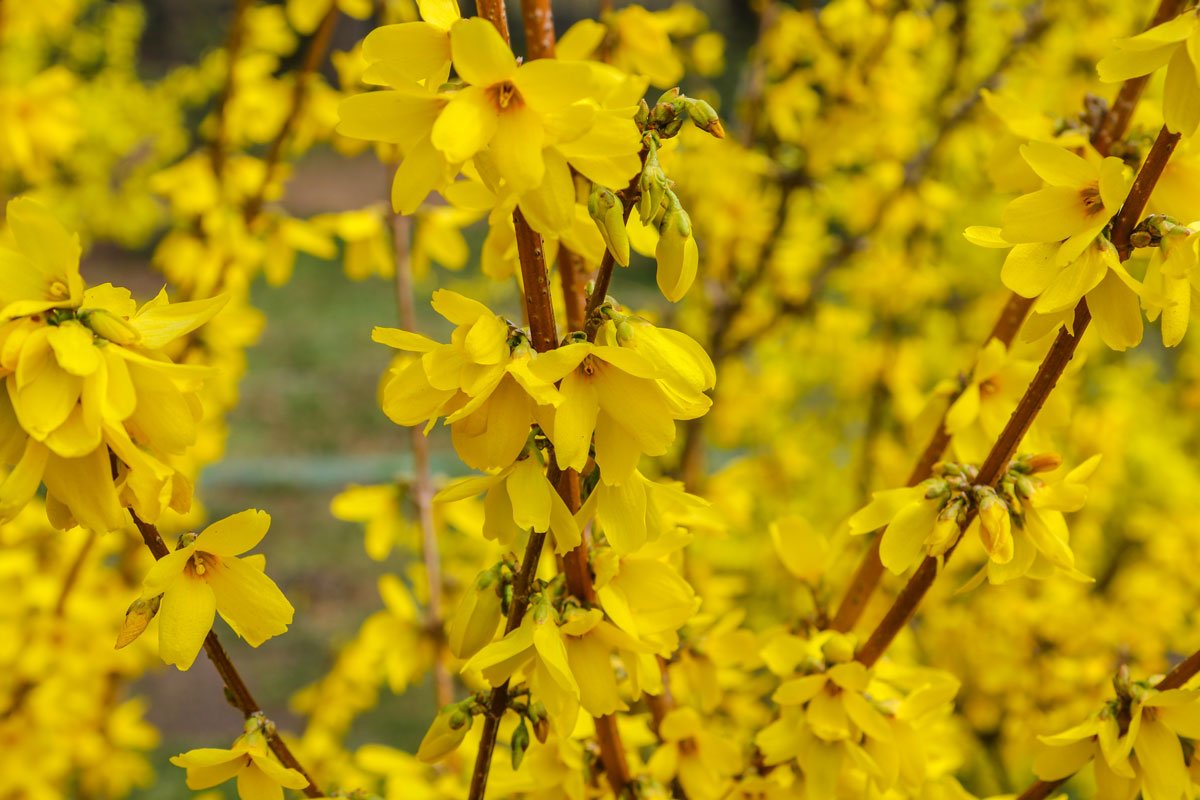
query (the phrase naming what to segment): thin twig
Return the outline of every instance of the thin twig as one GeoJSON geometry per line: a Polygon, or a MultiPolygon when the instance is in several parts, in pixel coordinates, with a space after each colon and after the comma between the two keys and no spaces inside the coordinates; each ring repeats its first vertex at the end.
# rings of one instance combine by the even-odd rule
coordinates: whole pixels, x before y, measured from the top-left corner
{"type": "Polygon", "coordinates": [[[214,113],[214,126],[209,145],[211,163],[214,175],[219,182],[224,170],[225,160],[227,109],[233,95],[236,66],[243,45],[246,13],[254,0],[236,0],[229,28],[225,49],[227,61],[227,70],[226,79],[217,98],[214,113]]]}
{"type": "MultiPolygon", "coordinates": [[[[247,718],[262,712],[262,708],[255,699],[221,643],[215,631],[211,629],[205,638],[203,646],[206,654],[224,683],[229,701],[247,718]]],[[[324,797],[323,793],[277,732],[269,732],[268,745],[284,766],[296,770],[308,780],[308,785],[302,790],[307,797],[324,797]]],[[[142,520],[130,509],[131,516],[145,544],[158,561],[171,553],[155,526],[142,520]]]]}
{"type": "Polygon", "coordinates": [[[248,226],[259,216],[272,182],[275,170],[281,158],[284,146],[298,121],[308,97],[309,81],[323,61],[339,16],[337,4],[331,4],[330,8],[322,19],[316,31],[310,40],[300,67],[295,75],[289,112],[275,137],[271,142],[264,160],[264,170],[262,182],[258,189],[244,206],[243,217],[248,226]]]}
{"type": "MultiPolygon", "coordinates": [[[[443,629],[442,591],[443,587],[441,560],[433,512],[433,487],[429,441],[419,427],[409,427],[407,431],[413,459],[413,476],[410,485],[411,498],[421,534],[421,556],[425,571],[428,599],[425,611],[425,626],[435,645],[433,671],[435,699],[440,709],[454,700],[453,681],[445,660],[447,649],[443,629]]],[[[396,303],[401,326],[412,333],[417,331],[414,297],[411,252],[409,241],[411,221],[407,216],[393,215],[391,221],[394,261],[396,303]]]]}

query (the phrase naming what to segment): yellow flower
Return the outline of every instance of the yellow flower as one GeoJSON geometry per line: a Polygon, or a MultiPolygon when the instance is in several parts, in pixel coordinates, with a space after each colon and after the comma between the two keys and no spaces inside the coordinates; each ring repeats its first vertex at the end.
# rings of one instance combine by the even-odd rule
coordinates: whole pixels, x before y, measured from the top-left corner
{"type": "Polygon", "coordinates": [[[476,653],[463,667],[463,671],[479,670],[490,686],[499,686],[520,670],[527,676],[534,699],[541,700],[558,730],[567,736],[574,728],[580,705],[580,687],[570,667],[563,634],[557,620],[558,614],[543,596],[537,595],[532,601],[519,627],[476,653]]]}
{"type": "Polygon", "coordinates": [[[688,706],[670,710],[660,722],[658,731],[662,743],[647,763],[647,769],[655,779],[667,785],[677,777],[687,797],[699,800],[717,800],[724,797],[730,788],[731,778],[741,771],[743,758],[739,747],[733,742],[713,732],[696,711],[688,706]]]}
{"type": "Polygon", "coordinates": [[[546,477],[540,455],[531,454],[494,475],[458,479],[435,495],[435,502],[454,502],[486,492],[484,536],[510,547],[515,540],[515,531],[552,531],[555,539],[555,553],[565,553],[580,545],[580,531],[570,510],[546,477]]]}
{"type": "Polygon", "coordinates": [[[502,620],[501,586],[497,569],[493,568],[480,573],[472,585],[464,594],[456,610],[449,620],[447,628],[447,646],[457,658],[468,659],[491,642],[502,620]]]}
{"type": "Polygon", "coordinates": [[[1049,747],[1040,752],[1034,762],[1034,772],[1043,780],[1051,781],[1068,777],[1093,761],[1099,797],[1133,797],[1140,788],[1145,800],[1176,800],[1191,792],[1188,762],[1180,737],[1191,740],[1200,737],[1200,690],[1190,689],[1157,690],[1136,682],[1126,694],[1112,701],[1086,721],[1058,734],[1038,737],[1049,747]]]}
{"type": "Polygon", "coordinates": [[[148,572],[143,582],[143,597],[163,594],[159,614],[159,652],[164,661],[186,671],[191,666],[212,626],[215,613],[219,613],[237,634],[255,647],[272,637],[285,632],[293,617],[294,609],[273,581],[252,562],[253,557],[237,558],[260,542],[268,530],[271,518],[263,511],[247,510],[213,523],[196,536],[185,538],[183,546],[159,560],[148,572]]]}
{"type": "Polygon", "coordinates": [[[1193,223],[1189,226],[1173,225],[1165,226],[1159,247],[1152,254],[1145,277],[1146,294],[1142,297],[1142,304],[1151,322],[1161,316],[1163,344],[1169,347],[1179,344],[1187,330],[1194,291],[1193,281],[1200,281],[1200,237],[1195,236],[1200,224],[1193,223]]]}
{"type": "Polygon", "coordinates": [[[990,560],[968,588],[986,572],[989,583],[1000,584],[1025,575],[1038,580],[1060,572],[1078,580],[1091,581],[1074,567],[1074,555],[1069,546],[1069,533],[1063,514],[1081,509],[1087,497],[1086,482],[1098,466],[1101,457],[1097,454],[1069,472],[1060,472],[1046,480],[1024,472],[1022,465],[1030,460],[1018,458],[999,488],[1004,501],[989,493],[980,501],[980,513],[966,533],[979,535],[990,560]]]}
{"type": "Polygon", "coordinates": [[[0,320],[29,315],[55,308],[77,307],[82,300],[84,287],[79,271],[80,246],[78,236],[68,232],[44,206],[28,198],[16,198],[8,202],[6,211],[8,224],[0,244],[0,320]]]}
{"type": "Polygon", "coordinates": [[[676,437],[674,420],[700,417],[712,403],[702,390],[710,388],[715,377],[709,360],[690,339],[680,333],[656,337],[647,326],[639,335],[628,325],[624,329],[610,321],[603,325],[595,344],[577,341],[543,354],[531,365],[531,372],[549,382],[561,380],[560,390],[562,401],[555,410],[552,426],[547,429],[560,465],[581,471],[588,460],[593,433],[595,437],[595,459],[604,482],[615,486],[631,478],[642,455],[663,455],[676,437]],[[640,339],[642,344],[627,347],[624,343],[640,339]]]}
{"type": "Polygon", "coordinates": [[[171,764],[187,769],[187,786],[193,790],[207,789],[236,777],[239,800],[283,800],[283,788],[302,789],[310,783],[299,771],[283,766],[270,751],[260,720],[252,718],[246,722],[247,732],[236,740],[230,749],[210,748],[195,749],[171,758],[171,764]]]}
{"type": "Polygon", "coordinates": [[[678,646],[678,631],[692,616],[699,607],[700,601],[691,585],[668,563],[652,554],[634,557],[619,557],[614,550],[597,547],[593,552],[597,596],[606,615],[618,629],[662,655],[670,655],[678,646]]]}
{"type": "Polygon", "coordinates": [[[552,382],[536,373],[530,366],[537,362],[524,333],[509,328],[507,321],[478,302],[444,289],[434,293],[433,307],[457,326],[449,344],[443,345],[421,335],[397,329],[375,328],[372,339],[400,350],[421,353],[421,357],[396,370],[383,389],[383,411],[398,425],[432,424],[440,416],[446,416],[456,450],[469,466],[482,470],[509,467],[525,447],[530,426],[549,419],[548,408],[562,401],[552,382]]]}
{"type": "Polygon", "coordinates": [[[1200,122],[1200,79],[1197,74],[1200,66],[1200,18],[1194,8],[1173,19],[1156,26],[1136,36],[1115,42],[1116,50],[1101,60],[1098,65],[1100,80],[1107,82],[1118,82],[1150,73],[1165,65],[1167,69],[1163,98],[1163,119],[1169,131],[1187,136],[1194,134],[1200,122]]]}
{"type": "Polygon", "coordinates": [[[873,492],[870,503],[851,517],[849,523],[851,534],[860,535],[885,527],[880,542],[880,559],[885,568],[896,574],[901,574],[927,556],[940,555],[957,537],[957,528],[964,506],[957,496],[952,502],[949,490],[943,491],[942,483],[935,478],[914,486],[873,492]]]}

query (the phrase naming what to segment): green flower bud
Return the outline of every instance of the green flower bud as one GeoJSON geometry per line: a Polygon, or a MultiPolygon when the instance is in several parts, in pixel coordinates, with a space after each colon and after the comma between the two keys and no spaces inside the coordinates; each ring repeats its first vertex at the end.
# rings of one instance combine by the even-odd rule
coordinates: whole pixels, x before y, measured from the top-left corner
{"type": "Polygon", "coordinates": [[[696,127],[709,133],[719,139],[725,139],[725,132],[717,113],[710,104],[702,100],[689,98],[685,101],[688,114],[696,127]]]}
{"type": "Polygon", "coordinates": [[[524,718],[522,718],[519,724],[513,733],[510,743],[513,769],[517,770],[530,743],[530,734],[524,718]]]}

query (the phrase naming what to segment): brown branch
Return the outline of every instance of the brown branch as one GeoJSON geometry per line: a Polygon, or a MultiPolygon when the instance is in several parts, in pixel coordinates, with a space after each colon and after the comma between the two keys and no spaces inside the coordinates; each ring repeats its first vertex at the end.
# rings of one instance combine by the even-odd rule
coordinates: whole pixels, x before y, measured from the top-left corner
{"type": "Polygon", "coordinates": [[[307,100],[309,81],[323,61],[339,16],[337,5],[332,3],[314,34],[310,40],[300,67],[295,75],[289,112],[280,129],[270,144],[265,159],[263,180],[257,191],[245,205],[242,213],[247,226],[255,221],[261,211],[276,168],[281,158],[284,146],[298,120],[307,100]]]}
{"type": "Polygon", "coordinates": [[[210,157],[214,175],[219,181],[223,173],[225,162],[225,142],[227,110],[232,97],[235,79],[235,68],[243,44],[245,29],[245,16],[254,0],[236,0],[225,46],[226,56],[228,61],[226,79],[216,100],[214,129],[209,143],[210,157]]]}
{"type": "MultiPolygon", "coordinates": [[[[542,240],[531,228],[518,208],[513,215],[522,279],[525,309],[533,347],[539,353],[557,348],[558,338],[542,240]]],[[[471,781],[469,800],[483,800],[500,721],[507,707],[509,685],[507,681],[492,692],[471,781]]],[[[631,781],[615,716],[603,716],[595,719],[596,734],[607,779],[619,798],[631,781]]],[[[528,595],[547,534],[533,531],[514,587],[514,599],[506,625],[509,632],[518,627],[528,605],[528,595]],[[524,602],[516,602],[523,592],[524,602]]],[[[527,34],[532,23],[535,34],[530,37],[530,58],[552,54],[554,30],[549,0],[525,0],[522,5],[527,34]]],[[[595,600],[588,564],[588,546],[585,538],[579,546],[564,556],[564,568],[573,593],[586,602],[595,600]]],[[[579,477],[572,470],[560,473],[552,453],[547,475],[571,511],[576,512],[580,506],[579,477]]],[[[477,12],[495,25],[505,40],[509,40],[503,0],[477,0],[477,12]]]]}
{"type": "MultiPolygon", "coordinates": [[[[203,649],[224,683],[228,699],[246,718],[262,713],[262,709],[255,699],[221,643],[215,631],[211,629],[205,638],[203,649]]],[[[294,755],[277,732],[271,731],[267,737],[269,746],[284,766],[296,770],[308,780],[308,785],[302,790],[306,796],[315,798],[324,796],[311,777],[294,755]]],[[[131,516],[145,544],[157,561],[169,555],[170,551],[155,526],[142,520],[130,509],[131,516]]]]}
{"type": "Polygon", "coordinates": [[[557,261],[566,316],[567,327],[568,331],[584,331],[587,317],[587,297],[585,281],[585,263],[583,259],[560,242],[557,261]]]}
{"type": "MultiPolygon", "coordinates": [[[[1081,300],[1075,310],[1073,330],[1062,329],[1059,333],[1005,427],[979,470],[976,484],[995,486],[1002,477],[1008,463],[1071,359],[1091,319],[1086,300],[1081,300]]],[[[1179,140],[1178,136],[1160,134],[1140,169],[1127,198],[1113,221],[1113,243],[1123,261],[1131,252],[1128,235],[1140,217],[1153,190],[1179,140]]],[[[856,657],[869,667],[878,659],[913,615],[919,603],[932,584],[939,570],[938,560],[926,557],[856,657]]],[[[960,528],[965,531],[973,517],[972,513],[960,528]]],[[[948,560],[954,551],[951,547],[942,560],[948,560]]]]}

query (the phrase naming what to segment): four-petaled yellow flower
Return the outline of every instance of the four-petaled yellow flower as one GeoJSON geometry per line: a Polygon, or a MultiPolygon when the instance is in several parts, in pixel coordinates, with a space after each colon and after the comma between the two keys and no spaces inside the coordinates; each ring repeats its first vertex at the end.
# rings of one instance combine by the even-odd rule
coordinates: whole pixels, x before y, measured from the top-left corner
{"type": "Polygon", "coordinates": [[[163,595],[159,612],[159,652],[165,662],[186,671],[192,665],[212,625],[216,612],[220,614],[237,634],[255,647],[272,637],[285,632],[293,617],[294,609],[275,583],[263,573],[261,557],[237,557],[259,544],[271,524],[269,515],[259,510],[247,510],[210,524],[198,535],[185,537],[183,545],[157,562],[146,575],[143,584],[143,596],[163,595]]]}
{"type": "Polygon", "coordinates": [[[1147,74],[1167,65],[1163,96],[1163,119],[1170,132],[1191,136],[1200,124],[1200,59],[1200,17],[1196,9],[1191,9],[1176,18],[1151,28],[1139,35],[1117,41],[1115,50],[1098,63],[1098,73],[1103,82],[1119,82],[1147,74]]]}
{"type": "Polygon", "coordinates": [[[252,717],[246,724],[246,733],[237,739],[231,748],[200,748],[172,757],[171,764],[187,769],[187,786],[193,790],[207,789],[236,777],[239,800],[282,800],[284,788],[301,789],[309,785],[309,781],[298,771],[283,766],[269,750],[266,734],[262,730],[263,721],[252,717]]]}

